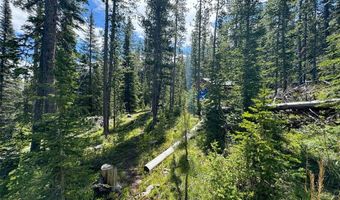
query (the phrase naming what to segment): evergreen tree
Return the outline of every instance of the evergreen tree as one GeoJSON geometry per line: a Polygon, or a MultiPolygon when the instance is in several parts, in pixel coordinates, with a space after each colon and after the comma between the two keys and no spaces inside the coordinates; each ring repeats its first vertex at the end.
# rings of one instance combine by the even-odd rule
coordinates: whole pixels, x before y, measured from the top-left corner
{"type": "Polygon", "coordinates": [[[185,30],[185,18],[184,14],[186,9],[185,8],[185,1],[176,0],[173,4],[174,14],[174,19],[173,32],[174,36],[173,53],[173,65],[171,70],[171,74],[170,95],[170,112],[174,112],[175,101],[176,81],[177,72],[179,71],[177,66],[177,62],[178,58],[177,59],[178,54],[178,50],[183,42],[184,36],[183,38],[183,34],[185,30]]]}
{"type": "Polygon", "coordinates": [[[327,46],[328,46],[320,64],[321,69],[320,70],[320,76],[321,80],[325,81],[331,84],[329,87],[325,88],[325,96],[330,98],[334,97],[338,98],[340,95],[340,73],[339,69],[340,63],[340,33],[339,29],[340,29],[339,23],[340,19],[339,14],[340,3],[337,4],[338,11],[332,17],[329,29],[330,29],[330,34],[327,38],[327,46]]]}
{"type": "Polygon", "coordinates": [[[150,105],[151,108],[151,93],[152,81],[151,83],[152,77],[152,68],[153,64],[152,53],[152,48],[151,43],[152,39],[151,30],[149,29],[150,25],[150,21],[149,20],[145,18],[142,22],[145,30],[145,37],[143,47],[143,66],[140,75],[141,79],[141,83],[143,90],[143,107],[150,105]]]}
{"type": "Polygon", "coordinates": [[[287,91],[286,90],[290,81],[290,74],[293,55],[291,50],[292,48],[292,43],[289,36],[289,33],[291,29],[288,25],[291,20],[290,13],[290,7],[289,2],[284,0],[282,1],[274,1],[268,2],[265,12],[265,16],[263,20],[266,25],[266,34],[264,38],[266,44],[264,51],[264,63],[268,66],[266,70],[264,79],[267,80],[268,79],[269,86],[274,87],[276,94],[279,87],[282,87],[283,91],[287,91]],[[271,77],[275,77],[273,81],[271,77]]]}
{"type": "Polygon", "coordinates": [[[14,33],[11,20],[12,19],[10,6],[8,0],[6,0],[1,4],[0,29],[0,78],[0,127],[3,127],[6,123],[6,119],[11,115],[8,111],[13,109],[10,105],[10,98],[8,95],[8,91],[5,92],[5,90],[11,87],[11,83],[14,77],[13,71],[18,61],[18,45],[14,33]]]}
{"type": "Polygon", "coordinates": [[[101,105],[100,101],[101,95],[101,86],[99,70],[100,62],[98,43],[98,37],[95,32],[95,25],[92,10],[89,17],[88,25],[86,31],[86,35],[85,39],[82,43],[82,47],[81,52],[82,53],[81,60],[84,68],[82,71],[82,76],[80,79],[80,92],[84,97],[80,99],[81,105],[86,107],[90,115],[99,115],[101,112],[101,105]]]}
{"type": "MultiPolygon", "coordinates": [[[[11,174],[11,178],[15,177],[15,181],[8,185],[9,188],[8,199],[77,199],[85,197],[79,195],[78,189],[74,186],[80,184],[75,182],[77,176],[73,171],[81,171],[80,160],[79,156],[84,148],[83,144],[84,140],[78,134],[83,132],[86,126],[80,115],[81,113],[76,104],[78,87],[77,83],[78,77],[76,69],[77,60],[76,43],[76,36],[73,29],[78,26],[75,24],[83,23],[80,15],[82,8],[84,2],[73,2],[69,5],[59,4],[60,12],[62,13],[58,19],[61,25],[56,28],[57,36],[55,39],[56,44],[55,67],[52,74],[55,78],[55,83],[53,89],[55,95],[53,100],[57,109],[54,113],[44,114],[39,122],[39,128],[35,132],[43,142],[39,144],[39,151],[33,151],[29,153],[23,153],[20,159],[20,163],[17,169],[11,174]],[[42,173],[43,176],[37,175],[42,173]]],[[[79,187],[84,187],[89,182],[85,179],[81,181],[84,185],[79,187]]]]}
{"type": "Polygon", "coordinates": [[[58,10],[58,2],[55,0],[46,0],[44,4],[45,14],[44,18],[42,39],[40,55],[39,69],[37,75],[37,99],[35,100],[34,111],[34,123],[32,129],[32,136],[31,151],[39,151],[40,141],[39,137],[37,133],[44,113],[54,113],[56,109],[55,101],[50,97],[54,95],[54,84],[55,80],[54,75],[55,56],[57,28],[58,10]]]}
{"type": "Polygon", "coordinates": [[[260,2],[249,0],[235,0],[232,5],[232,9],[231,13],[233,21],[230,23],[234,24],[233,31],[234,43],[239,52],[242,57],[238,62],[241,62],[241,66],[242,78],[241,76],[242,83],[241,85],[242,89],[243,105],[246,110],[252,103],[251,99],[257,95],[259,89],[260,73],[259,75],[260,70],[258,60],[258,41],[261,34],[261,27],[259,23],[261,6],[260,2]]]}
{"type": "Polygon", "coordinates": [[[133,30],[134,29],[132,23],[131,18],[128,18],[125,29],[124,50],[124,56],[123,54],[124,59],[123,63],[124,71],[124,101],[126,112],[130,113],[135,111],[137,107],[138,103],[136,87],[137,82],[136,78],[135,65],[133,61],[133,54],[131,48],[131,38],[133,30]]]}
{"type": "Polygon", "coordinates": [[[108,66],[109,60],[108,62],[109,48],[109,1],[105,0],[105,21],[104,34],[103,55],[103,133],[106,138],[109,133],[109,117],[110,107],[109,100],[110,92],[108,82],[108,66]]]}
{"type": "Polygon", "coordinates": [[[158,115],[161,93],[163,86],[164,61],[165,57],[165,53],[169,46],[168,30],[169,22],[169,17],[168,15],[170,7],[170,3],[168,0],[154,1],[149,0],[147,3],[148,7],[147,14],[148,18],[146,22],[144,22],[147,30],[151,37],[149,41],[153,53],[152,57],[153,69],[151,70],[152,74],[152,88],[151,92],[152,100],[151,108],[153,116],[152,126],[156,125],[158,119],[158,115]]]}
{"type": "Polygon", "coordinates": [[[243,120],[240,126],[245,130],[235,137],[240,139],[239,143],[246,162],[246,170],[248,174],[247,186],[244,186],[245,191],[252,195],[252,199],[279,199],[283,197],[282,184],[291,178],[288,166],[293,159],[294,158],[287,156],[284,148],[286,142],[283,138],[284,128],[282,119],[277,115],[265,109],[267,102],[266,97],[269,93],[263,92],[258,100],[255,100],[255,105],[249,109],[251,111],[243,113],[243,120]]]}
{"type": "Polygon", "coordinates": [[[207,47],[209,34],[210,30],[209,24],[210,16],[210,1],[200,0],[197,5],[197,10],[195,18],[195,26],[192,35],[192,54],[191,58],[192,60],[193,70],[195,82],[196,95],[197,114],[201,117],[202,106],[201,103],[201,94],[202,90],[201,85],[202,78],[209,77],[207,73],[207,69],[210,69],[210,65],[209,60],[211,58],[211,54],[209,52],[209,48],[207,47]]]}
{"type": "MultiPolygon", "coordinates": [[[[117,80],[118,63],[117,50],[118,45],[117,40],[117,35],[118,15],[119,11],[118,2],[117,0],[113,0],[112,6],[112,10],[110,22],[111,28],[110,32],[109,53],[109,67],[107,85],[108,85],[107,96],[107,108],[111,109],[111,105],[110,107],[112,88],[113,90],[113,125],[114,129],[116,127],[117,113],[118,112],[117,107],[117,96],[119,85],[118,81],[117,80]]],[[[110,110],[109,111],[109,116],[111,116],[111,110],[110,110]]]]}
{"type": "Polygon", "coordinates": [[[0,10],[0,196],[7,192],[6,190],[5,181],[7,178],[10,171],[15,168],[18,162],[18,149],[14,139],[15,129],[17,123],[16,121],[18,117],[18,107],[19,105],[21,92],[19,79],[15,73],[14,73],[17,68],[19,59],[18,52],[18,43],[13,31],[11,11],[10,5],[8,0],[1,1],[0,10]]]}

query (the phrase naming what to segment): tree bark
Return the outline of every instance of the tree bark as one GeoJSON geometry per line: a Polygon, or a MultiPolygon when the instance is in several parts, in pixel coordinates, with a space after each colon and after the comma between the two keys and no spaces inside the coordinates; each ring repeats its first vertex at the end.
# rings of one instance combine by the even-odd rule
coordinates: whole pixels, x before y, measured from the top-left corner
{"type": "Polygon", "coordinates": [[[109,9],[108,0],[106,0],[105,3],[105,16],[104,45],[104,57],[103,76],[103,129],[104,127],[103,132],[106,138],[109,133],[109,108],[110,110],[108,99],[109,94],[108,93],[109,87],[107,79],[108,81],[108,24],[109,16],[108,12],[109,9]]]}
{"type": "Polygon", "coordinates": [[[298,36],[297,34],[298,40],[298,58],[298,81],[300,85],[303,84],[303,80],[302,65],[302,59],[303,61],[302,54],[302,43],[301,38],[302,30],[301,32],[302,25],[301,27],[302,19],[302,1],[303,0],[299,0],[299,8],[298,13],[299,11],[298,18],[299,25],[298,28],[298,36]]]}
{"type": "Polygon", "coordinates": [[[175,86],[176,74],[176,70],[177,52],[177,41],[178,23],[178,0],[176,0],[175,7],[175,33],[174,40],[175,38],[174,45],[174,51],[173,62],[172,77],[171,81],[170,98],[170,111],[172,114],[174,110],[175,92],[175,86]]]}
{"type": "MultiPolygon", "coordinates": [[[[307,44],[308,24],[308,20],[307,22],[308,18],[307,13],[305,6],[304,9],[303,25],[304,29],[303,36],[303,64],[304,62],[303,66],[303,70],[306,70],[307,68],[307,46],[310,44],[307,44]]],[[[306,73],[303,73],[303,83],[305,83],[306,79],[306,73]]]]}
{"type": "Polygon", "coordinates": [[[199,15],[198,32],[198,58],[197,75],[196,74],[197,78],[196,83],[197,97],[196,102],[197,100],[197,113],[199,117],[200,119],[201,117],[201,109],[200,94],[201,88],[200,84],[201,78],[200,74],[201,62],[201,38],[202,32],[201,34],[202,22],[202,0],[199,0],[199,15]]]}
{"type": "Polygon", "coordinates": [[[312,79],[315,84],[318,80],[318,75],[316,59],[317,59],[317,4],[316,0],[313,0],[313,17],[312,32],[313,36],[312,49],[312,79]]]}
{"type": "Polygon", "coordinates": [[[40,146],[40,140],[36,138],[36,133],[39,126],[39,121],[41,121],[43,113],[54,113],[56,110],[56,104],[54,99],[51,99],[51,97],[54,93],[54,85],[55,79],[54,75],[55,59],[56,41],[57,23],[58,17],[57,13],[58,9],[58,0],[45,0],[45,15],[44,20],[41,51],[39,70],[38,74],[37,89],[37,94],[38,98],[35,102],[34,111],[34,122],[32,130],[32,136],[31,151],[37,151],[40,146]]]}
{"type": "Polygon", "coordinates": [[[281,34],[282,53],[281,57],[282,61],[283,79],[283,90],[286,91],[288,83],[288,77],[286,55],[286,27],[287,21],[286,21],[288,9],[286,0],[282,0],[282,6],[281,10],[282,14],[281,21],[282,21],[281,34]]]}
{"type": "Polygon", "coordinates": [[[90,45],[89,43],[89,81],[90,99],[90,113],[91,115],[95,114],[93,112],[93,93],[92,76],[92,58],[93,54],[92,50],[93,44],[93,38],[92,38],[94,33],[93,30],[94,29],[93,24],[93,14],[91,10],[90,19],[90,28],[89,26],[90,31],[89,36],[90,36],[89,41],[90,45]]]}
{"type": "Polygon", "coordinates": [[[108,106],[110,109],[111,93],[111,85],[113,80],[113,88],[114,92],[113,101],[113,126],[115,129],[116,125],[116,113],[117,115],[116,108],[116,78],[112,76],[116,70],[116,63],[115,59],[116,51],[115,37],[116,31],[116,21],[117,5],[117,1],[113,0],[113,5],[111,19],[111,29],[110,42],[109,65],[108,90],[108,94],[107,98],[108,106]]]}
{"type": "Polygon", "coordinates": [[[162,38],[161,33],[162,29],[161,18],[161,14],[160,5],[157,5],[157,7],[155,11],[156,25],[153,35],[154,37],[154,47],[155,51],[154,56],[154,68],[152,88],[152,112],[153,116],[152,127],[156,125],[158,118],[159,101],[161,85],[161,76],[162,58],[163,54],[162,53],[162,38]]]}
{"type": "Polygon", "coordinates": [[[215,92],[217,96],[216,103],[217,107],[220,108],[220,100],[221,98],[219,84],[220,80],[217,80],[221,77],[218,77],[219,72],[220,74],[218,67],[216,51],[217,46],[216,41],[217,43],[217,31],[219,12],[219,6],[220,1],[218,0],[217,0],[216,9],[215,22],[214,26],[213,43],[213,49],[212,60],[213,58],[212,66],[213,70],[212,71],[211,77],[213,78],[212,81],[216,88],[215,92]]]}

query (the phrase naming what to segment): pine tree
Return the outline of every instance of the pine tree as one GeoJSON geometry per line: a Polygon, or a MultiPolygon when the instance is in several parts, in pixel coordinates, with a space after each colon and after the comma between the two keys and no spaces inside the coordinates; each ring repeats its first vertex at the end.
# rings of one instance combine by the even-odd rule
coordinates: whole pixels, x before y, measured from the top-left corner
{"type": "Polygon", "coordinates": [[[131,18],[129,17],[126,24],[125,31],[125,36],[123,48],[124,48],[124,56],[123,54],[124,59],[123,63],[124,71],[124,101],[126,112],[130,113],[135,111],[136,110],[138,101],[137,96],[136,86],[137,83],[135,69],[135,65],[132,51],[131,46],[131,38],[133,30],[134,29],[132,23],[131,18]]]}
{"type": "Polygon", "coordinates": [[[201,117],[201,105],[200,98],[201,84],[200,86],[201,78],[201,50],[202,26],[202,0],[199,0],[198,10],[197,15],[198,21],[197,23],[198,27],[198,31],[197,35],[198,39],[197,46],[198,44],[197,51],[197,67],[195,71],[196,75],[196,81],[197,99],[196,97],[197,105],[197,112],[199,117],[201,117]]]}
{"type": "Polygon", "coordinates": [[[304,83],[303,66],[303,61],[302,42],[303,25],[302,16],[302,6],[303,0],[300,0],[296,3],[299,5],[296,5],[298,14],[297,14],[298,16],[296,30],[297,34],[297,73],[297,78],[298,82],[300,85],[304,83]]]}
{"type": "Polygon", "coordinates": [[[173,4],[174,10],[174,19],[175,21],[173,26],[174,32],[173,31],[174,36],[173,53],[173,65],[171,70],[171,74],[170,95],[170,112],[172,113],[174,112],[175,100],[176,83],[176,79],[178,68],[177,63],[178,57],[177,59],[178,54],[178,50],[183,42],[183,34],[185,30],[185,18],[184,14],[186,9],[185,8],[185,1],[176,0],[173,4]]]}
{"type": "Polygon", "coordinates": [[[18,45],[14,33],[12,25],[12,19],[10,6],[8,0],[4,0],[2,4],[0,8],[1,8],[0,19],[0,53],[0,131],[4,133],[6,132],[2,128],[7,124],[13,123],[9,121],[13,116],[13,105],[11,105],[11,98],[8,90],[13,86],[13,78],[15,78],[13,72],[18,61],[18,45]]]}
{"type": "Polygon", "coordinates": [[[151,36],[152,38],[151,32],[150,28],[149,30],[150,24],[149,20],[145,19],[144,18],[142,22],[145,30],[145,35],[142,54],[143,58],[143,66],[140,73],[140,80],[143,90],[142,92],[143,100],[142,99],[144,109],[149,104],[151,108],[151,82],[152,72],[151,74],[152,69],[152,65],[153,63],[151,55],[152,55],[151,36]]]}
{"type": "Polygon", "coordinates": [[[303,78],[303,82],[307,81],[308,79],[314,81],[312,82],[317,82],[318,76],[317,62],[317,58],[319,53],[318,49],[319,45],[317,39],[318,41],[318,37],[319,31],[317,28],[318,24],[317,6],[317,2],[313,0],[309,1],[308,0],[299,2],[299,17],[300,27],[297,28],[298,32],[296,33],[300,35],[302,31],[302,43],[299,49],[298,45],[298,50],[300,50],[300,57],[302,57],[302,68],[300,68],[304,73],[302,74],[303,78]]]}
{"type": "Polygon", "coordinates": [[[223,80],[222,80],[219,60],[218,49],[218,30],[220,26],[219,23],[220,19],[219,18],[221,6],[220,3],[222,3],[218,0],[216,1],[215,10],[215,19],[214,26],[213,39],[212,58],[210,74],[211,86],[211,92],[210,90],[211,96],[210,100],[211,99],[213,104],[216,109],[220,109],[221,105],[222,92],[223,88],[221,87],[223,80]]]}
{"type": "Polygon", "coordinates": [[[236,25],[234,32],[234,39],[235,45],[238,49],[241,54],[242,76],[242,89],[243,105],[246,110],[252,103],[251,99],[257,96],[259,88],[259,84],[260,78],[258,62],[258,53],[259,53],[257,49],[258,45],[258,40],[261,35],[261,26],[259,26],[260,9],[261,9],[259,2],[250,0],[236,0],[233,5],[231,13],[233,17],[234,22],[230,22],[236,25]]]}
{"type": "Polygon", "coordinates": [[[109,133],[109,116],[110,108],[109,99],[108,99],[110,95],[109,91],[108,78],[108,66],[109,60],[108,62],[109,48],[109,37],[109,1],[105,0],[105,25],[104,30],[103,59],[103,132],[106,138],[109,133]]]}
{"type": "Polygon", "coordinates": [[[45,12],[43,30],[41,48],[40,54],[39,70],[37,74],[37,99],[35,100],[34,111],[34,124],[32,128],[32,136],[31,151],[39,151],[40,141],[39,137],[36,133],[39,128],[39,122],[40,124],[44,113],[54,113],[56,110],[56,106],[54,101],[51,97],[54,93],[54,84],[55,80],[54,76],[55,54],[56,47],[57,23],[58,2],[55,0],[46,0],[44,4],[45,12]]]}
{"type": "Polygon", "coordinates": [[[288,34],[291,29],[292,28],[288,26],[291,19],[290,14],[290,6],[287,1],[284,0],[280,1],[276,1],[268,2],[265,12],[265,17],[263,20],[266,25],[266,35],[264,38],[266,45],[264,58],[265,62],[268,66],[268,74],[264,80],[271,79],[270,77],[275,77],[275,81],[267,81],[273,86],[274,84],[275,93],[277,93],[278,88],[282,87],[283,91],[287,91],[286,90],[290,81],[290,75],[292,59],[293,56],[289,50],[292,48],[291,42],[290,38],[288,34]]]}
{"type": "Polygon", "coordinates": [[[90,115],[99,115],[101,112],[101,99],[100,101],[101,95],[101,86],[99,70],[99,64],[100,58],[98,44],[98,37],[95,32],[95,25],[92,10],[89,17],[88,25],[86,31],[86,35],[85,39],[82,43],[82,47],[81,51],[82,55],[81,61],[83,65],[84,69],[82,71],[82,76],[80,80],[80,93],[85,97],[81,97],[80,101],[82,102],[81,105],[84,106],[90,115]]]}
{"type": "Polygon", "coordinates": [[[284,180],[289,178],[288,176],[284,177],[281,173],[289,174],[287,167],[291,159],[286,154],[284,149],[285,141],[282,136],[284,132],[282,119],[277,115],[265,109],[265,105],[269,102],[266,100],[267,92],[262,92],[259,99],[255,101],[255,105],[249,109],[251,111],[243,113],[243,120],[240,126],[245,130],[235,137],[242,139],[238,142],[241,147],[241,152],[243,152],[246,163],[246,170],[249,175],[247,181],[249,185],[244,187],[248,192],[253,194],[253,199],[280,199],[280,195],[284,195],[279,182],[280,179],[284,180]]]}
{"type": "Polygon", "coordinates": [[[340,19],[339,15],[340,7],[340,2],[337,5],[337,12],[335,12],[330,21],[329,34],[330,34],[327,38],[327,47],[325,53],[322,57],[322,60],[320,64],[320,79],[330,83],[330,87],[325,88],[325,96],[329,98],[336,98],[340,97],[340,73],[339,69],[340,63],[340,30],[339,32],[340,27],[339,25],[340,19]]]}
{"type": "Polygon", "coordinates": [[[220,40],[219,36],[221,29],[221,14],[223,6],[220,0],[215,1],[214,12],[215,18],[213,35],[212,42],[212,50],[210,66],[208,71],[210,79],[210,83],[208,86],[208,99],[206,107],[206,142],[205,140],[206,146],[210,148],[210,143],[217,142],[218,146],[224,149],[225,143],[225,119],[224,114],[222,110],[222,100],[224,100],[224,96],[223,94],[225,91],[224,85],[226,81],[225,81],[221,67],[224,63],[221,61],[221,57],[220,48],[224,47],[220,44],[220,40]]]}
{"type": "Polygon", "coordinates": [[[210,48],[207,47],[208,43],[208,39],[210,30],[209,24],[210,16],[210,2],[205,0],[199,0],[197,6],[197,10],[195,18],[195,26],[192,35],[192,62],[195,82],[196,96],[195,94],[196,99],[196,103],[197,111],[198,116],[201,117],[202,111],[201,98],[201,94],[202,90],[201,85],[202,78],[208,77],[207,69],[210,69],[210,64],[209,60],[211,57],[209,50],[210,48]]]}
{"type": "MultiPolygon", "coordinates": [[[[113,88],[113,113],[112,111],[113,117],[113,125],[114,129],[116,127],[117,113],[117,89],[118,87],[116,73],[117,75],[117,62],[118,64],[117,57],[117,36],[118,13],[118,9],[117,0],[113,0],[112,6],[112,10],[110,22],[111,28],[110,32],[109,53],[109,63],[108,78],[107,82],[108,88],[107,93],[107,98],[108,108],[111,109],[110,103],[111,101],[111,96],[112,86],[113,88]]],[[[111,113],[109,109],[109,116],[111,116],[111,113]]]]}
{"type": "Polygon", "coordinates": [[[161,93],[163,86],[164,61],[165,57],[165,53],[169,46],[169,38],[166,37],[171,35],[167,33],[167,28],[169,25],[169,20],[168,15],[170,7],[170,2],[167,0],[153,1],[149,0],[148,2],[147,0],[148,10],[147,14],[148,18],[144,23],[146,27],[147,31],[151,36],[149,41],[151,48],[153,52],[152,59],[153,66],[152,73],[152,88],[151,92],[152,100],[151,108],[153,116],[152,126],[156,125],[158,119],[158,115],[161,93]]]}
{"type": "MultiPolygon", "coordinates": [[[[73,2],[67,5],[58,4],[60,15],[57,22],[61,25],[56,27],[55,50],[55,54],[53,76],[55,80],[53,87],[54,91],[53,101],[55,102],[56,111],[52,113],[44,114],[39,122],[39,129],[35,129],[36,133],[42,141],[39,145],[39,151],[21,154],[20,165],[11,175],[16,181],[8,185],[10,191],[7,195],[9,199],[16,199],[20,198],[27,199],[77,199],[82,198],[76,188],[68,187],[71,185],[80,185],[74,182],[77,176],[73,170],[82,172],[80,164],[81,161],[79,156],[84,148],[83,144],[83,139],[78,134],[84,132],[85,124],[81,117],[81,113],[76,104],[78,86],[77,82],[78,78],[77,66],[76,37],[74,30],[78,24],[83,23],[82,19],[80,15],[84,2],[73,2]],[[36,175],[43,174],[43,176],[36,175]]],[[[79,181],[85,184],[80,187],[85,187],[86,179],[79,181]]]]}
{"type": "Polygon", "coordinates": [[[8,0],[1,1],[0,10],[0,158],[0,197],[7,192],[7,188],[5,185],[9,172],[17,166],[18,160],[18,149],[14,139],[15,128],[17,124],[18,112],[18,108],[20,100],[21,89],[20,88],[19,79],[14,72],[18,68],[17,66],[19,59],[17,38],[15,37],[12,25],[12,18],[10,5],[8,0]]]}

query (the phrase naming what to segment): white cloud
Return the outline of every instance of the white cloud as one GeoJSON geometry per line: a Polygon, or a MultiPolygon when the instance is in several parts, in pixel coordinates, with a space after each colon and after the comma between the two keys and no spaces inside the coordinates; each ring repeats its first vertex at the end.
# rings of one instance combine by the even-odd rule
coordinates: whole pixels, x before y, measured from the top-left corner
{"type": "MultiPolygon", "coordinates": [[[[137,2],[136,3],[136,10],[133,10],[131,18],[132,20],[132,22],[136,33],[137,31],[138,35],[144,35],[144,30],[142,26],[141,27],[140,18],[141,16],[145,15],[145,12],[146,4],[145,0],[141,0],[137,2]]],[[[94,2],[95,7],[93,11],[96,12],[103,12],[105,9],[105,5],[103,1],[101,0],[92,0],[93,4],[94,2]]],[[[112,3],[110,0],[109,2],[109,7],[113,6],[112,5],[112,3]]]]}
{"type": "Polygon", "coordinates": [[[189,46],[191,43],[191,34],[194,28],[194,21],[196,13],[195,4],[196,6],[197,0],[187,0],[186,3],[186,9],[188,10],[185,17],[186,23],[186,32],[185,46],[189,46]]]}
{"type": "Polygon", "coordinates": [[[144,34],[144,29],[141,25],[141,20],[140,22],[141,17],[145,15],[146,9],[146,2],[143,0],[140,1],[136,3],[136,7],[135,14],[133,14],[132,18],[132,22],[136,32],[141,36],[145,35],[144,34]]]}
{"type": "Polygon", "coordinates": [[[17,33],[22,33],[21,27],[22,27],[27,20],[28,18],[28,13],[25,11],[17,7],[15,7],[11,2],[10,6],[12,11],[12,20],[14,31],[17,33]]]}
{"type": "MultiPolygon", "coordinates": [[[[79,29],[74,29],[75,32],[78,37],[78,39],[83,40],[87,39],[86,38],[86,32],[88,28],[88,25],[86,24],[82,24],[79,29]]],[[[103,32],[103,28],[101,27],[95,27],[94,30],[96,36],[97,36],[100,49],[103,45],[103,36],[102,38],[103,32]]]]}
{"type": "MultiPolygon", "coordinates": [[[[191,43],[191,33],[194,28],[194,20],[196,12],[195,5],[197,4],[197,0],[187,0],[186,5],[187,10],[185,18],[186,22],[186,34],[185,45],[190,45],[191,43]]],[[[144,35],[144,29],[141,25],[141,21],[140,20],[142,16],[145,16],[146,8],[147,5],[145,0],[140,0],[136,2],[136,9],[131,13],[133,13],[131,16],[133,25],[134,25],[135,30],[138,34],[139,35],[143,37],[144,35]]],[[[92,0],[96,7],[94,9],[95,12],[103,12],[105,9],[105,5],[102,0],[92,0]]]]}
{"type": "MultiPolygon", "coordinates": [[[[94,10],[94,12],[100,12],[105,10],[105,5],[103,1],[101,0],[92,0],[93,2],[96,6],[94,10]]],[[[109,3],[111,2],[110,0],[109,3]]]]}

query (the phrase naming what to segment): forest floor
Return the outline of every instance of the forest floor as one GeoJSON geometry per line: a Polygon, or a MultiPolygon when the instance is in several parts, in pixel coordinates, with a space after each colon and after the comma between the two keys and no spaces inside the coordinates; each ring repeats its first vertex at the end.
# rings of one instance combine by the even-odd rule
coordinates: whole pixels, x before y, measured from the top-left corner
{"type": "MultiPolygon", "coordinates": [[[[168,158],[150,174],[143,171],[144,165],[170,146],[176,141],[183,137],[184,129],[183,116],[174,117],[170,119],[161,119],[158,125],[152,130],[147,130],[151,120],[151,116],[149,111],[141,111],[129,116],[124,116],[120,121],[117,128],[111,130],[107,140],[102,134],[102,130],[100,129],[90,134],[92,149],[86,156],[88,161],[89,166],[92,171],[92,178],[94,182],[99,175],[99,171],[102,164],[112,164],[117,167],[119,176],[118,182],[122,187],[122,199],[143,199],[146,193],[142,193],[149,188],[155,188],[152,190],[158,191],[156,187],[161,185],[164,180],[170,172],[169,166],[171,165],[176,156],[180,155],[176,153],[168,158]]],[[[198,118],[190,117],[189,124],[189,128],[193,127],[198,122],[198,118]]],[[[182,152],[181,147],[177,152],[182,152]]]]}

